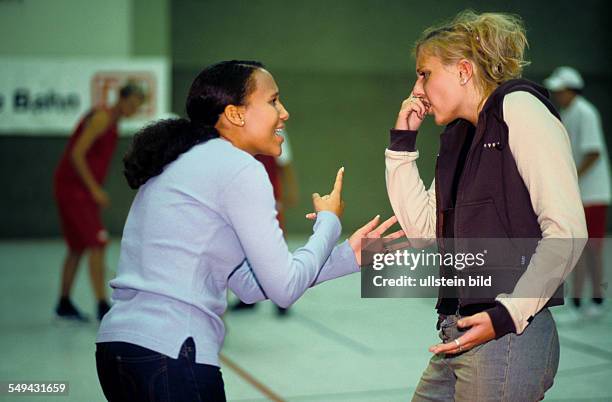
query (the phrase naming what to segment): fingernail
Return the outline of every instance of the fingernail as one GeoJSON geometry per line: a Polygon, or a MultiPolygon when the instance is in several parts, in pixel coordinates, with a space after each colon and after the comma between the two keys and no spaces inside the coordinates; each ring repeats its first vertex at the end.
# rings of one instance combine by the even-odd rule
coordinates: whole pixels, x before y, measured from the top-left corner
{"type": "Polygon", "coordinates": [[[343,165],[340,169],[341,172],[344,172],[345,169],[343,165]]]}
{"type": "Polygon", "coordinates": [[[380,217],[380,215],[378,214],[373,218],[375,219],[379,219],[380,217]]]}

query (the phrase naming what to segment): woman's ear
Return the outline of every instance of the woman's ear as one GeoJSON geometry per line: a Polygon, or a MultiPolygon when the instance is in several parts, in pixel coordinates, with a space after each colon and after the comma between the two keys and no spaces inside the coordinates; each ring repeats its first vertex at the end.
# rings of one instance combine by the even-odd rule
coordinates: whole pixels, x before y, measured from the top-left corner
{"type": "Polygon", "coordinates": [[[233,105],[229,105],[225,107],[225,108],[223,113],[227,120],[232,124],[238,126],[244,126],[245,122],[244,117],[244,112],[243,107],[233,105]]]}
{"type": "Polygon", "coordinates": [[[462,59],[457,63],[457,67],[459,75],[459,81],[461,85],[464,85],[472,78],[474,71],[473,63],[467,59],[462,59]]]}

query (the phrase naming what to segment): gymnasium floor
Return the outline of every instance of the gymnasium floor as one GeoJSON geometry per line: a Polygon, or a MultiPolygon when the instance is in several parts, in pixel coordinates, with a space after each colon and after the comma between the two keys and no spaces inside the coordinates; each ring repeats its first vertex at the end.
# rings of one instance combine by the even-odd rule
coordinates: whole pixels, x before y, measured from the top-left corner
{"type": "MultiPolygon", "coordinates": [[[[269,302],[262,303],[254,312],[230,313],[226,315],[228,334],[223,350],[224,362],[222,369],[228,400],[241,402],[275,400],[300,401],[408,401],[430,354],[426,349],[437,340],[434,328],[433,299],[361,299],[359,275],[353,275],[312,289],[292,308],[289,316],[280,319],[269,302]]],[[[92,402],[104,400],[96,375],[94,356],[94,340],[97,328],[96,324],[77,325],[56,322],[52,314],[59,282],[59,268],[64,252],[60,239],[43,241],[0,242],[0,268],[4,278],[0,283],[1,354],[0,365],[0,381],[19,380],[40,381],[47,380],[70,381],[70,394],[62,397],[10,397],[0,394],[0,401],[75,401],[92,402]]],[[[561,361],[555,384],[547,395],[546,401],[611,401],[612,355],[612,313],[608,312],[601,319],[572,326],[560,326],[561,361]]],[[[83,265],[74,290],[74,301],[86,312],[93,314],[94,308],[86,269],[83,265]]],[[[114,241],[109,248],[107,260],[111,278],[118,256],[118,242],[114,241]]],[[[556,314],[567,314],[562,307],[556,314]]]]}

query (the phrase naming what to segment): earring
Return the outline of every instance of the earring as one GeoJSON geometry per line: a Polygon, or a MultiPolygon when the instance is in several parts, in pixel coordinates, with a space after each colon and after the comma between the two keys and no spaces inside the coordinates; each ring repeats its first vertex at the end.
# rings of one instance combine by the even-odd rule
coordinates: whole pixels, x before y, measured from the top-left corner
{"type": "Polygon", "coordinates": [[[241,126],[244,126],[245,122],[244,120],[241,120],[241,126]]]}

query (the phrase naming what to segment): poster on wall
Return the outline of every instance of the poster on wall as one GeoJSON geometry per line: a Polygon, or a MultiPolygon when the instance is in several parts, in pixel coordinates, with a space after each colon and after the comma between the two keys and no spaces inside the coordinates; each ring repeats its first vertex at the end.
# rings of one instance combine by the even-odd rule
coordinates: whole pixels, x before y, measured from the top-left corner
{"type": "Polygon", "coordinates": [[[99,59],[65,58],[59,59],[14,57],[0,59],[0,135],[69,135],[83,115],[90,109],[97,106],[112,106],[117,100],[119,88],[128,83],[133,83],[142,87],[146,94],[146,102],[135,117],[122,121],[119,132],[123,135],[130,135],[150,121],[168,116],[170,97],[168,61],[162,58],[130,59],[99,59]]]}

